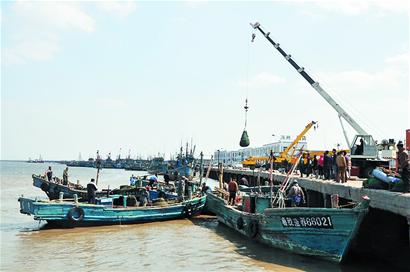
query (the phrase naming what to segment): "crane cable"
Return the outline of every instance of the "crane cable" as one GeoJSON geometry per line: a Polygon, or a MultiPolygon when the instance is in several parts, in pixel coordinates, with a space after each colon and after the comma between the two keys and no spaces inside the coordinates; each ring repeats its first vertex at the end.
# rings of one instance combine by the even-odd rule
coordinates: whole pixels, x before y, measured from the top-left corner
{"type": "MultiPolygon", "coordinates": [[[[249,44],[248,49],[247,63],[246,76],[246,96],[244,110],[245,108],[245,120],[244,129],[241,138],[240,143],[239,143],[241,147],[245,147],[249,146],[250,143],[248,134],[247,133],[247,113],[249,108],[248,103],[249,84],[250,56],[250,50],[251,44],[249,44]]],[[[252,37],[251,42],[252,44],[256,36],[255,33],[252,33],[252,37]]]]}
{"type": "Polygon", "coordinates": [[[254,34],[253,32],[252,35],[251,43],[248,44],[247,64],[246,69],[246,90],[245,107],[244,105],[245,113],[245,123],[244,130],[246,130],[247,126],[247,113],[249,108],[247,104],[248,104],[249,89],[249,85],[250,63],[250,58],[251,44],[253,43],[256,36],[255,32],[254,34]]]}

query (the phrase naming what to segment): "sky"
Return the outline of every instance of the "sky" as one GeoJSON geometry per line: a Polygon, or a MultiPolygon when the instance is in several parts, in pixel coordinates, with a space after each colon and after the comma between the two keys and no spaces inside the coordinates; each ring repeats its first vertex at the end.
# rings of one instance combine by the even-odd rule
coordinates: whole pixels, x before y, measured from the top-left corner
{"type": "MultiPolygon", "coordinates": [[[[207,158],[217,149],[237,150],[245,121],[243,106],[247,97],[249,107],[247,128],[252,148],[275,141],[279,135],[297,136],[311,120],[318,121],[318,129],[307,133],[308,148],[325,150],[340,145],[347,146],[337,114],[331,107],[249,23],[260,22],[264,30],[301,66],[370,134],[377,140],[393,138],[397,141],[405,139],[405,130],[410,128],[409,107],[409,5],[407,0],[294,1],[170,1],[112,2],[108,1],[72,2],[2,1],[1,7],[1,159],[34,159],[40,156],[46,160],[73,159],[93,157],[98,149],[103,154],[142,156],[153,156],[159,153],[167,157],[179,151],[180,144],[193,141],[198,154],[202,150],[207,158]],[[251,43],[252,33],[257,35],[251,43]]],[[[344,123],[351,140],[355,132],[348,124],[344,123]]]]}

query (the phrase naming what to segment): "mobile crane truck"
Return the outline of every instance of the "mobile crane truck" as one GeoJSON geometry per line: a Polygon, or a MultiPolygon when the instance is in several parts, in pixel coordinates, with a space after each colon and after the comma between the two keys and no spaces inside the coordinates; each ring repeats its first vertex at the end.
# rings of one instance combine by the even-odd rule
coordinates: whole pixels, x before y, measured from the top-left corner
{"type": "MultiPolygon", "coordinates": [[[[311,78],[309,74],[292,59],[291,55],[287,54],[280,46],[279,43],[275,43],[270,37],[270,32],[265,32],[261,27],[260,23],[257,22],[253,24],[250,24],[254,29],[259,31],[273,46],[295,69],[337,112],[343,131],[347,143],[350,149],[352,166],[359,167],[359,177],[369,177],[376,166],[389,167],[389,161],[396,157],[395,143],[393,139],[388,140],[390,141],[383,140],[381,145],[377,145],[372,136],[363,129],[316,81],[311,78]],[[356,132],[353,141],[349,142],[347,134],[343,126],[342,117],[356,132]]],[[[255,37],[253,34],[252,41],[253,41],[255,37]]]]}

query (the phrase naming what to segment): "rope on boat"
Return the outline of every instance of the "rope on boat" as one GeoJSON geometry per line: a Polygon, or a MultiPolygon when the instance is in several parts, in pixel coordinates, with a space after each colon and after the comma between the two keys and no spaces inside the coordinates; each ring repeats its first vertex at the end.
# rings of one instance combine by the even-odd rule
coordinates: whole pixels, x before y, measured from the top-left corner
{"type": "Polygon", "coordinates": [[[297,165],[298,165],[303,153],[302,154],[303,145],[300,150],[300,153],[297,159],[288,172],[286,177],[279,189],[275,197],[274,196],[272,207],[275,203],[276,204],[280,207],[285,207],[285,199],[284,195],[290,184],[290,180],[291,180],[290,176],[296,169],[297,165]]]}

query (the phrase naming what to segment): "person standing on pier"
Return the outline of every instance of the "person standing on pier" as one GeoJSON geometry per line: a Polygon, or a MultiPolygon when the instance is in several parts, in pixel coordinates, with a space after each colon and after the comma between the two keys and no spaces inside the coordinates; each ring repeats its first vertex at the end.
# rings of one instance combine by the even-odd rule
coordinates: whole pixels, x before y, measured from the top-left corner
{"type": "Polygon", "coordinates": [[[318,166],[319,178],[324,179],[324,154],[321,154],[318,161],[318,166]]]}
{"type": "Polygon", "coordinates": [[[336,149],[333,149],[332,151],[333,155],[332,153],[331,166],[331,178],[335,180],[337,182],[339,182],[339,178],[338,171],[337,162],[336,164],[337,153],[336,149]]]}
{"type": "Polygon", "coordinates": [[[316,155],[314,155],[312,161],[312,165],[313,175],[316,179],[319,178],[318,164],[318,160],[316,155]]]}
{"type": "Polygon", "coordinates": [[[68,167],[66,167],[63,172],[63,185],[68,185],[68,167]]]}
{"type": "Polygon", "coordinates": [[[345,158],[347,167],[346,171],[346,175],[347,179],[349,179],[351,175],[351,160],[349,156],[348,156],[346,151],[343,151],[343,155],[345,158]]]}
{"type": "Polygon", "coordinates": [[[47,171],[46,172],[46,176],[48,181],[50,182],[52,179],[53,172],[52,171],[51,166],[49,166],[47,171]]]}
{"type": "Polygon", "coordinates": [[[305,153],[303,153],[301,158],[300,159],[299,164],[299,168],[301,177],[303,177],[303,175],[305,172],[305,162],[306,158],[305,157],[305,153]]]}
{"type": "Polygon", "coordinates": [[[331,158],[329,154],[329,151],[326,150],[324,154],[324,179],[326,180],[330,179],[331,173],[331,166],[332,168],[331,162],[331,158]]]}
{"type": "Polygon", "coordinates": [[[338,154],[336,158],[336,162],[338,169],[338,177],[337,182],[345,183],[346,181],[346,172],[347,166],[345,157],[344,157],[342,152],[338,152],[338,154]]]}
{"type": "Polygon", "coordinates": [[[236,196],[238,189],[238,185],[236,181],[236,179],[231,179],[228,185],[228,186],[229,195],[228,204],[233,206],[235,203],[236,196]]]}
{"type": "Polygon", "coordinates": [[[403,184],[402,192],[405,193],[409,192],[410,183],[409,178],[410,180],[410,170],[409,159],[408,155],[403,146],[403,144],[400,140],[397,145],[398,150],[397,156],[398,162],[399,172],[401,176],[403,184]]]}

